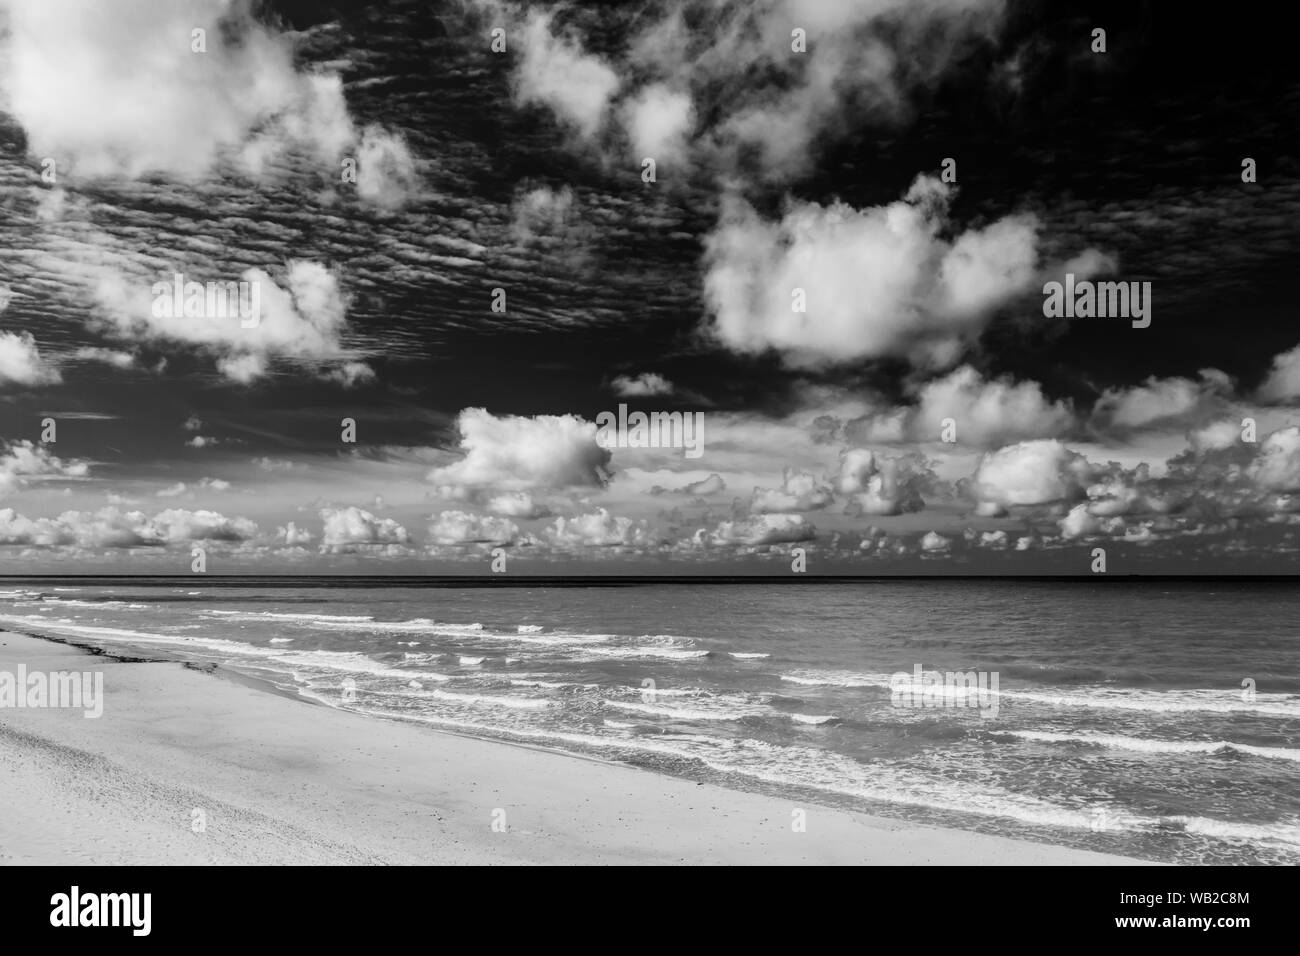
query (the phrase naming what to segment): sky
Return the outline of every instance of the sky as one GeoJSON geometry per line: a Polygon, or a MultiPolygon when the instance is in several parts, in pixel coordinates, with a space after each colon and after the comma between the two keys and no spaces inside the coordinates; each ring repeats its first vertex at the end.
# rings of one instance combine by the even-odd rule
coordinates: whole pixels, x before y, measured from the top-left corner
{"type": "Polygon", "coordinates": [[[1293,268],[1300,246],[1300,86],[1288,37],[1249,2],[1211,22],[1155,4],[953,0],[660,0],[635,4],[189,0],[0,0],[0,573],[148,573],[895,574],[1295,573],[1300,544],[1300,338],[1293,268]],[[1074,307],[1101,282],[1131,295],[1126,312],[1101,316],[1074,307]],[[659,416],[662,434],[604,428],[621,410],[659,416]],[[227,309],[208,289],[236,292],[227,309]]]}

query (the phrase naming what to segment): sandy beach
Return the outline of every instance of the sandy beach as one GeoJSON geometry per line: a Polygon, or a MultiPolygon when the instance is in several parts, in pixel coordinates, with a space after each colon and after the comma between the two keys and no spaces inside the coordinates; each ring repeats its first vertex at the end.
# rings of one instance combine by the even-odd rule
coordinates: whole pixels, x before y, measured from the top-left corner
{"type": "Polygon", "coordinates": [[[286,697],[242,679],[206,673],[172,662],[123,662],[52,642],[0,631],[0,671],[103,671],[103,716],[93,720],[72,709],[0,708],[0,805],[0,862],[7,864],[952,864],[1117,865],[1142,861],[980,834],[922,826],[716,787],[581,757],[445,733],[430,728],[357,715],[286,697]],[[795,809],[806,811],[806,831],[791,828],[795,809]]]}

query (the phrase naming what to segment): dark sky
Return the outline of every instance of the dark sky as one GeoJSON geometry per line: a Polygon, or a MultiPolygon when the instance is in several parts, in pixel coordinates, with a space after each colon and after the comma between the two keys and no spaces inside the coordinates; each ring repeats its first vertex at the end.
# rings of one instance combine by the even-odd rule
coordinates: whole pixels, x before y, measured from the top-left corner
{"type": "Polygon", "coordinates": [[[1093,546],[1108,546],[1131,569],[1290,570],[1300,478],[1300,362],[1290,275],[1300,244],[1300,177],[1295,148],[1300,92],[1289,35],[1250,3],[1212,21],[1152,3],[832,2],[593,4],[265,3],[219,16],[220,3],[123,0],[111,14],[79,1],[0,0],[0,290],[1,509],[0,568],[185,569],[192,546],[210,547],[230,568],[482,569],[497,545],[542,570],[658,566],[685,572],[788,566],[792,547],[806,548],[825,571],[1086,569],[1093,546]],[[1044,317],[1042,285],[1085,261],[1100,279],[1151,284],[1153,323],[1044,317]],[[177,272],[202,281],[263,281],[265,321],[251,333],[224,319],[151,317],[148,290],[177,272]],[[676,449],[594,448],[584,424],[618,406],[704,414],[705,452],[696,460],[676,449]],[[791,319],[789,287],[808,287],[808,316],[791,319]],[[658,181],[642,182],[640,158],[653,148],[658,181]],[[789,50],[791,28],[808,30],[807,53],[789,50]],[[1223,437],[1251,417],[1257,440],[1223,437]],[[206,52],[190,50],[192,27],[208,28],[206,52]],[[339,180],[347,159],[360,159],[360,182],[339,180]],[[40,444],[44,417],[57,419],[57,442],[40,444]],[[946,157],[956,160],[956,184],[936,180],[946,157]],[[489,49],[491,27],[505,29],[507,52],[489,49]],[[940,441],[937,422],[950,417],[958,441],[940,441]],[[357,421],[357,441],[340,441],[342,419],[357,421]],[[1258,182],[1241,182],[1245,157],[1256,160],[1258,182]],[[494,288],[506,290],[506,312],[491,311],[494,288]]]}

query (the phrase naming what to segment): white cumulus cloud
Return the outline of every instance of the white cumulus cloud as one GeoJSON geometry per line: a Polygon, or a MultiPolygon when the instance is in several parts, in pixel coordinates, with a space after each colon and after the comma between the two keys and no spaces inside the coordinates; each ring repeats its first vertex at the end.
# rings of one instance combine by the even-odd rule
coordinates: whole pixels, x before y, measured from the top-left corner
{"type": "Polygon", "coordinates": [[[921,175],[902,201],[858,211],[841,202],[825,207],[813,202],[792,201],[780,222],[767,222],[740,198],[728,197],[718,226],[706,240],[706,298],[714,319],[712,331],[721,343],[740,353],[761,353],[773,348],[794,367],[817,367],[885,357],[904,357],[920,365],[947,366],[984,329],[992,309],[1033,286],[1037,263],[1037,221],[1031,216],[1011,216],[979,230],[964,232],[951,242],[946,238],[951,187],[921,175]],[[806,311],[798,311],[797,289],[804,295],[806,311]]]}

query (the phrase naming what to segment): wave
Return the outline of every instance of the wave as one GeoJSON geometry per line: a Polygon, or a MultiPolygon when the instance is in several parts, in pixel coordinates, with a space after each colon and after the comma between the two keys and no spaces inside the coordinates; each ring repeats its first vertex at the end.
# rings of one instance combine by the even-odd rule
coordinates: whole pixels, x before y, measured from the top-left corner
{"type": "Polygon", "coordinates": [[[858,673],[842,671],[814,670],[805,670],[787,674],[778,675],[780,680],[805,686],[824,686],[853,688],[862,687],[881,687],[886,689],[890,687],[890,675],[881,673],[858,673]]]}
{"type": "Polygon", "coordinates": [[[366,633],[422,634],[449,636],[477,634],[486,630],[481,623],[459,624],[442,623],[425,618],[419,618],[403,621],[376,621],[372,619],[345,619],[341,615],[332,620],[329,616],[305,615],[301,623],[316,629],[327,630],[350,630],[366,633]]]}
{"type": "MultiPolygon", "coordinates": [[[[636,722],[604,717],[602,725],[611,735],[554,730],[526,726],[509,728],[449,715],[386,712],[359,706],[348,708],[378,716],[396,716],[424,724],[509,739],[533,741],[553,746],[576,745],[615,756],[637,753],[689,760],[736,782],[747,779],[780,786],[792,786],[884,804],[912,807],[925,811],[1007,820],[1016,824],[1079,830],[1159,833],[1177,830],[1223,841],[1252,840],[1282,845],[1288,850],[1300,845],[1300,831],[1292,820],[1271,824],[1249,824],[1192,816],[1153,816],[1131,813],[1113,806],[1068,805],[982,783],[966,783],[883,762],[866,762],[812,747],[784,746],[751,739],[716,737],[698,733],[635,735],[636,722]]],[[[607,700],[605,705],[633,714],[719,720],[721,714],[607,700]]],[[[491,697],[476,694],[472,699],[487,703],[491,697]]],[[[325,697],[322,701],[336,707],[337,701],[325,697]]],[[[460,701],[462,695],[443,695],[460,701]]]]}
{"type": "Polygon", "coordinates": [[[44,605],[67,607],[83,607],[117,609],[144,610],[154,606],[148,604],[132,603],[116,599],[93,599],[89,600],[42,596],[40,603],[44,605]]]}
{"type": "Polygon", "coordinates": [[[763,714],[767,712],[766,708],[743,703],[717,703],[706,708],[700,707],[687,708],[666,706],[645,702],[641,703],[603,699],[605,705],[622,711],[686,721],[730,721],[763,714]]]}
{"type": "Polygon", "coordinates": [[[551,681],[539,679],[515,678],[507,681],[510,686],[550,688],[551,689],[575,688],[590,689],[598,689],[601,685],[597,684],[583,683],[575,681],[551,681]]]}
{"type": "Polygon", "coordinates": [[[606,634],[593,634],[562,632],[555,632],[546,634],[530,631],[504,635],[483,635],[485,636],[520,643],[547,646],[580,646],[596,643],[605,643],[615,639],[618,635],[606,634]]]}
{"type": "Polygon", "coordinates": [[[1300,697],[1290,695],[1257,693],[1253,700],[1243,701],[1238,689],[1206,689],[1156,690],[1095,687],[1085,693],[1053,694],[1021,690],[1001,690],[998,695],[1007,700],[1040,703],[1059,708],[1083,708],[1163,713],[1211,712],[1216,713],[1246,713],[1273,717],[1300,718],[1300,697]]]}
{"type": "Polygon", "coordinates": [[[316,650],[312,651],[295,651],[274,654],[270,659],[294,668],[315,668],[328,671],[364,674],[371,676],[448,682],[454,679],[449,676],[430,671],[393,667],[381,663],[361,653],[316,650]]]}
{"type": "Polygon", "coordinates": [[[1300,826],[1295,823],[1261,824],[1248,824],[1203,817],[1185,816],[1172,816],[1161,819],[1188,832],[1228,841],[1269,842],[1290,844],[1300,848],[1300,826]]]}
{"type": "Polygon", "coordinates": [[[838,723],[840,719],[832,715],[825,715],[823,716],[792,713],[787,715],[791,720],[797,723],[811,725],[824,725],[834,723],[838,723]]]}
{"type": "Polygon", "coordinates": [[[1147,753],[1190,754],[1210,754],[1234,752],[1267,758],[1300,762],[1300,749],[1268,747],[1225,741],[1179,741],[1114,735],[1061,733],[1026,731],[994,731],[993,736],[1008,736],[1035,742],[1074,744],[1147,753]]]}
{"type": "MultiPolygon", "coordinates": [[[[1056,708],[1099,709],[1162,713],[1212,712],[1217,713],[1248,713],[1261,716],[1300,719],[1300,695],[1276,693],[1255,693],[1253,700],[1242,700],[1240,689],[1172,689],[1124,688],[1109,686],[1080,686],[1077,691],[1056,693],[1022,689],[988,688],[980,693],[1011,703],[1021,702],[1043,704],[1056,708]]],[[[805,670],[779,675],[779,680],[807,686],[892,689],[891,675],[880,672],[859,673],[834,670],[805,670]]],[[[947,696],[971,692],[959,687],[927,688],[908,682],[904,687],[941,693],[947,696]]]]}
{"type": "Polygon", "coordinates": [[[358,693],[370,696],[385,697],[397,697],[411,699],[428,699],[449,703],[476,706],[504,707],[510,709],[537,711],[549,709],[554,706],[552,701],[536,698],[454,692],[430,689],[420,689],[412,691],[394,691],[365,688],[357,688],[358,693]]]}
{"type": "Polygon", "coordinates": [[[95,639],[108,643],[122,643],[147,646],[167,646],[183,650],[198,649],[245,657],[267,657],[277,653],[272,649],[224,639],[153,633],[120,628],[87,625],[66,619],[53,619],[38,615],[0,616],[0,623],[8,623],[68,635],[95,639]]]}
{"type": "Polygon", "coordinates": [[[692,650],[664,647],[633,647],[589,648],[582,653],[594,656],[610,658],[655,658],[669,660],[682,660],[703,659],[711,656],[712,652],[705,650],[692,650]]]}
{"type": "Polygon", "coordinates": [[[333,623],[346,622],[350,623],[369,622],[375,620],[370,615],[337,615],[263,611],[257,612],[237,610],[205,609],[201,613],[207,615],[246,620],[258,620],[262,619],[333,623]]]}

